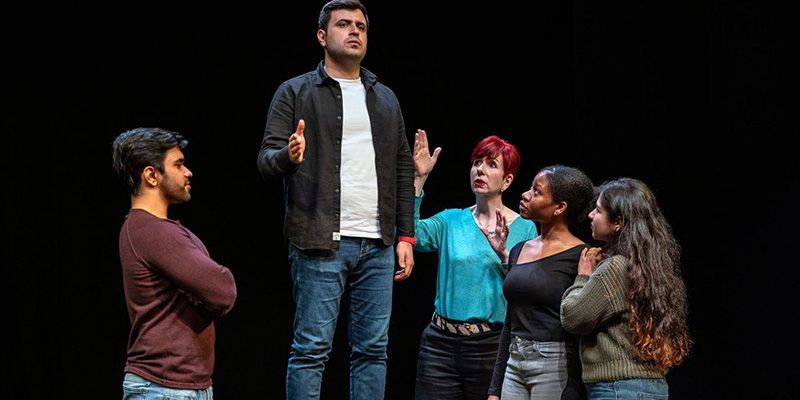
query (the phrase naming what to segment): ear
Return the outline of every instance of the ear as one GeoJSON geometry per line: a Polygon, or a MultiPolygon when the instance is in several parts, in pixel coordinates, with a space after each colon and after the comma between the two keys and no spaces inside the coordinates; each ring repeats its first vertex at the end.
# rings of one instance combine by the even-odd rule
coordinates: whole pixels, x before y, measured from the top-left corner
{"type": "Polygon", "coordinates": [[[566,213],[566,212],[568,208],[568,204],[564,201],[557,203],[557,207],[554,211],[554,216],[557,216],[566,213]]]}
{"type": "Polygon", "coordinates": [[[143,185],[148,188],[157,187],[160,182],[161,178],[161,174],[155,168],[151,166],[147,166],[142,172],[140,185],[143,185]]]}
{"type": "Polygon", "coordinates": [[[510,186],[514,179],[514,178],[513,174],[507,174],[504,178],[504,183],[502,187],[503,192],[504,191],[507,190],[509,186],[510,186]]]}
{"type": "Polygon", "coordinates": [[[615,219],[615,220],[612,224],[614,233],[618,233],[621,230],[622,220],[621,216],[615,219]]]}
{"type": "Polygon", "coordinates": [[[326,34],[325,30],[321,29],[318,29],[316,36],[319,43],[323,48],[326,48],[326,34]]]}

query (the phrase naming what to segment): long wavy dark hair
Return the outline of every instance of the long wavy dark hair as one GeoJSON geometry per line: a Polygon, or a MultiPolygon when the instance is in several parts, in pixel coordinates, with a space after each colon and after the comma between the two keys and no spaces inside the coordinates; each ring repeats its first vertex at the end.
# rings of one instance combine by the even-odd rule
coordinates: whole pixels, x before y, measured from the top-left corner
{"type": "Polygon", "coordinates": [[[629,264],[627,275],[629,290],[630,317],[628,324],[631,330],[634,346],[639,356],[644,360],[653,362],[656,366],[665,370],[679,364],[688,356],[692,343],[688,332],[687,319],[687,295],[680,269],[680,247],[673,235],[671,227],[663,215],[650,188],[643,182],[630,178],[622,178],[602,184],[599,188],[601,206],[607,211],[610,221],[621,221],[621,227],[606,244],[603,250],[608,256],[622,255],[628,258],[629,264]]]}

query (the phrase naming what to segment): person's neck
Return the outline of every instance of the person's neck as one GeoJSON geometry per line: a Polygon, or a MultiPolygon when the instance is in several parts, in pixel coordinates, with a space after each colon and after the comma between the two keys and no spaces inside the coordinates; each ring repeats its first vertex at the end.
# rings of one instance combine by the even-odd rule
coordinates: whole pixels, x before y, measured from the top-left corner
{"type": "Polygon", "coordinates": [[[156,193],[147,193],[145,194],[141,194],[137,196],[131,196],[131,209],[141,209],[150,213],[157,217],[164,219],[167,219],[169,203],[165,201],[156,193]]]}
{"type": "Polygon", "coordinates": [[[504,209],[501,196],[498,195],[489,197],[476,196],[476,204],[473,213],[474,217],[480,222],[486,222],[485,226],[489,226],[491,222],[496,220],[496,211],[504,209]]]}
{"type": "Polygon", "coordinates": [[[331,77],[335,79],[342,79],[355,80],[360,78],[360,63],[355,61],[343,63],[335,60],[326,54],[324,68],[325,72],[331,77]]]}
{"type": "Polygon", "coordinates": [[[565,242],[572,238],[573,236],[569,230],[567,225],[563,223],[541,223],[541,238],[543,242],[565,242]]]}

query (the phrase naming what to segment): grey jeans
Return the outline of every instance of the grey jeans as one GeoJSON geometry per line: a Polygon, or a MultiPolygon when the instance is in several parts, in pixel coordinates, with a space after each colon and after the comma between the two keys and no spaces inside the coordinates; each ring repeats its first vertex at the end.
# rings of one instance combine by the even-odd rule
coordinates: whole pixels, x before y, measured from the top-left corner
{"type": "Polygon", "coordinates": [[[502,390],[501,400],[528,400],[581,399],[585,398],[583,386],[580,377],[581,372],[580,363],[576,346],[562,342],[541,342],[514,336],[511,340],[507,365],[502,390]]]}

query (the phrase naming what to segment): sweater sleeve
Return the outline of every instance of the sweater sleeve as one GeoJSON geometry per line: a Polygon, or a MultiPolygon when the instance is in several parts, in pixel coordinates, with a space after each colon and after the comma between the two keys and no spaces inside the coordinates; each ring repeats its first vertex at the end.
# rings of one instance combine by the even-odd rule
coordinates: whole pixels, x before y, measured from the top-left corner
{"type": "Polygon", "coordinates": [[[441,239],[446,228],[445,218],[441,212],[430,218],[424,219],[420,219],[420,209],[422,200],[424,197],[424,190],[419,196],[415,198],[414,211],[414,216],[416,240],[415,250],[423,252],[437,252],[441,244],[441,239]]]}
{"type": "Polygon", "coordinates": [[[163,274],[181,290],[187,293],[199,302],[212,316],[219,317],[230,311],[234,304],[237,294],[234,278],[230,270],[211,259],[202,243],[184,227],[170,222],[164,222],[159,224],[157,229],[150,230],[145,240],[139,241],[139,245],[135,249],[137,255],[151,267],[163,274]]]}
{"type": "Polygon", "coordinates": [[[487,395],[493,395],[500,396],[501,394],[505,373],[509,356],[510,336],[510,325],[508,315],[507,316],[500,337],[496,360],[491,381],[487,395]]]}
{"type": "Polygon", "coordinates": [[[627,283],[625,272],[627,264],[625,258],[621,256],[615,256],[601,262],[591,276],[581,275],[577,276],[573,285],[566,290],[563,296],[560,311],[561,322],[565,330],[571,333],[579,335],[587,335],[604,325],[612,318],[627,311],[627,283]]]}

